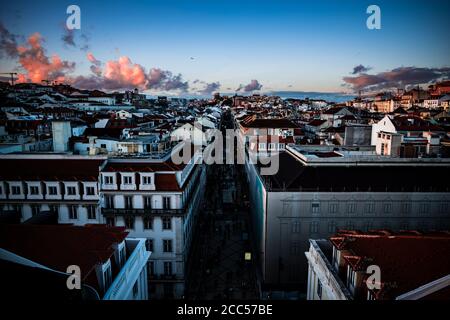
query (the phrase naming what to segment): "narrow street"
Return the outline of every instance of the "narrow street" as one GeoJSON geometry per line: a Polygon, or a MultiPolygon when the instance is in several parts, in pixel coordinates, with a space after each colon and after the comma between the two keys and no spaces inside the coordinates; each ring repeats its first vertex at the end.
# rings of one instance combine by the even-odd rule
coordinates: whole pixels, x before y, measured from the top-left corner
{"type": "MultiPolygon", "coordinates": [[[[256,284],[256,275],[249,231],[249,222],[248,191],[243,165],[216,164],[208,166],[207,184],[203,211],[200,215],[199,223],[193,244],[191,270],[186,297],[193,300],[202,299],[208,300],[213,299],[255,299],[259,298],[258,290],[256,284]],[[246,253],[251,253],[251,259],[245,260],[246,253]]],[[[229,118],[224,118],[222,129],[233,128],[229,118]]]]}

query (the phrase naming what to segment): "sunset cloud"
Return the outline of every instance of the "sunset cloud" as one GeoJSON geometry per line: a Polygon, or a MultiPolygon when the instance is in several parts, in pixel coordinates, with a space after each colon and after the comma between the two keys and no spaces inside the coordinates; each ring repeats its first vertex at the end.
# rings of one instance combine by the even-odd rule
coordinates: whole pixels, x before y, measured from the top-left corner
{"type": "Polygon", "coordinates": [[[450,79],[450,67],[437,68],[415,67],[399,67],[386,72],[382,72],[372,75],[364,73],[354,77],[344,77],[343,80],[345,84],[349,86],[354,90],[378,90],[396,88],[404,88],[408,86],[422,84],[426,84],[438,81],[439,80],[450,79]]]}
{"type": "Polygon", "coordinates": [[[49,57],[46,55],[45,50],[42,45],[42,38],[39,33],[35,33],[29,37],[26,45],[20,46],[17,47],[17,51],[20,65],[26,72],[18,74],[19,82],[31,81],[39,84],[42,80],[65,81],[65,73],[73,71],[75,64],[74,62],[64,61],[56,54],[49,57]]]}

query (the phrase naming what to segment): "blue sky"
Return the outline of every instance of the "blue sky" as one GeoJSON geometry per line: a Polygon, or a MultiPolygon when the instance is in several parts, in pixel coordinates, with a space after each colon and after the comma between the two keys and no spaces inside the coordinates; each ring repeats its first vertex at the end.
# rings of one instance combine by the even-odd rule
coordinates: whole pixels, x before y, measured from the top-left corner
{"type": "MultiPolygon", "coordinates": [[[[77,64],[71,75],[90,75],[90,64],[86,57],[86,51],[79,49],[84,44],[89,44],[89,51],[100,61],[116,60],[121,56],[126,56],[146,69],[159,68],[181,75],[193,88],[196,78],[206,83],[220,82],[221,91],[230,91],[255,79],[262,85],[262,91],[298,90],[303,91],[342,91],[343,77],[349,76],[355,66],[361,64],[371,68],[370,73],[379,73],[402,67],[442,68],[450,66],[448,33],[450,29],[450,3],[446,1],[299,1],[194,0],[174,1],[169,0],[147,1],[30,1],[15,0],[1,3],[0,20],[11,33],[26,37],[35,32],[39,32],[45,40],[43,44],[48,55],[57,54],[64,60],[72,61],[77,64]],[[64,24],[67,17],[66,9],[69,4],[78,4],[81,9],[81,29],[74,34],[77,47],[65,45],[61,39],[64,24]],[[366,25],[366,9],[372,3],[381,7],[382,30],[367,30],[366,25]],[[89,38],[86,42],[82,37],[82,33],[89,38]]],[[[17,60],[3,56],[1,61],[2,69],[17,67],[17,60]]]]}

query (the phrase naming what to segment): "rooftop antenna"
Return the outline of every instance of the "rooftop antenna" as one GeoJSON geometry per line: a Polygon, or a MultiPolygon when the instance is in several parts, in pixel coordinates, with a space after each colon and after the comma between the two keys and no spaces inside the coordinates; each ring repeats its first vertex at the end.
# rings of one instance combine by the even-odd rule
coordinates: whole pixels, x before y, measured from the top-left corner
{"type": "Polygon", "coordinates": [[[16,72],[4,72],[0,73],[1,74],[5,74],[10,75],[11,79],[11,86],[14,86],[14,82],[15,80],[14,75],[18,75],[17,74],[16,72]]]}
{"type": "Polygon", "coordinates": [[[13,89],[14,93],[14,101],[17,102],[17,96],[15,90],[14,82],[15,80],[14,75],[18,75],[17,74],[16,72],[7,72],[5,73],[0,73],[1,74],[6,74],[10,75],[11,79],[11,85],[13,89]]]}

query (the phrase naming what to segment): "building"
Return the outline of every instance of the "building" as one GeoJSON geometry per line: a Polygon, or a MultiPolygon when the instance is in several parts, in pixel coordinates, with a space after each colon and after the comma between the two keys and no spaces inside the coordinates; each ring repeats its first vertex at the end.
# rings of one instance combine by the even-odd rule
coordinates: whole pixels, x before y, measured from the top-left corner
{"type": "Polygon", "coordinates": [[[189,254],[195,226],[199,213],[199,209],[203,196],[206,178],[204,165],[193,162],[185,165],[176,165],[169,160],[163,161],[109,159],[100,169],[100,192],[102,196],[102,214],[109,225],[125,226],[132,237],[146,238],[147,249],[153,253],[148,265],[148,272],[152,282],[154,291],[151,296],[170,298],[183,298],[189,265],[189,254]]]}
{"type": "Polygon", "coordinates": [[[99,209],[100,196],[98,187],[99,169],[100,165],[105,161],[106,157],[93,157],[45,154],[25,154],[21,155],[3,155],[0,159],[0,213],[16,213],[23,222],[43,212],[52,212],[56,214],[59,223],[71,223],[77,225],[97,223],[105,223],[99,209]]]}
{"type": "MultiPolygon", "coordinates": [[[[107,224],[117,226],[125,226],[132,237],[145,238],[147,248],[154,253],[148,264],[149,276],[156,283],[152,288],[154,297],[183,297],[190,249],[199,209],[204,193],[206,170],[204,165],[193,162],[186,164],[176,165],[168,157],[156,159],[108,159],[103,156],[35,155],[8,155],[0,157],[0,215],[17,217],[17,221],[23,222],[46,213],[54,215],[56,223],[81,225],[92,224],[107,224]]],[[[198,159],[198,154],[192,157],[198,159]]]]}
{"type": "Polygon", "coordinates": [[[415,116],[405,115],[401,115],[393,117],[386,115],[383,119],[372,125],[372,131],[371,144],[376,146],[377,155],[390,155],[396,157],[413,158],[425,156],[437,156],[441,154],[440,146],[440,138],[445,136],[445,130],[439,126],[415,116]]]}
{"type": "Polygon", "coordinates": [[[398,230],[412,229],[429,230],[447,230],[450,226],[450,188],[444,177],[450,173],[450,161],[445,159],[408,159],[385,157],[374,155],[373,149],[359,147],[313,146],[286,146],[286,152],[279,153],[279,171],[273,175],[260,175],[260,165],[255,165],[247,161],[246,168],[249,185],[254,186],[249,189],[256,249],[259,254],[260,280],[264,292],[298,290],[306,285],[307,275],[306,261],[303,253],[309,248],[309,239],[328,237],[339,229],[356,230],[387,229],[398,230]]]}
{"type": "Polygon", "coordinates": [[[31,299],[47,299],[51,298],[59,300],[88,299],[117,300],[148,300],[147,263],[151,253],[146,250],[144,239],[137,239],[127,238],[127,234],[123,227],[108,227],[104,225],[90,225],[85,227],[69,225],[0,224],[0,262],[2,266],[2,290],[7,290],[9,298],[24,300],[31,299]],[[81,290],[71,289],[67,286],[69,276],[73,274],[72,268],[80,270],[81,290]]]}
{"type": "Polygon", "coordinates": [[[71,125],[70,121],[54,121],[53,120],[52,125],[53,150],[53,151],[58,152],[65,152],[69,151],[69,139],[71,138],[72,134],[71,125]]]}
{"type": "Polygon", "coordinates": [[[448,300],[450,296],[450,260],[447,255],[450,250],[450,236],[449,232],[423,234],[416,231],[394,233],[384,230],[363,233],[351,231],[342,231],[333,236],[328,240],[310,240],[309,250],[305,254],[308,260],[308,277],[307,300],[448,300]],[[380,269],[379,278],[373,280],[369,278],[373,273],[369,266],[375,266],[380,269]]]}

